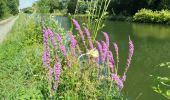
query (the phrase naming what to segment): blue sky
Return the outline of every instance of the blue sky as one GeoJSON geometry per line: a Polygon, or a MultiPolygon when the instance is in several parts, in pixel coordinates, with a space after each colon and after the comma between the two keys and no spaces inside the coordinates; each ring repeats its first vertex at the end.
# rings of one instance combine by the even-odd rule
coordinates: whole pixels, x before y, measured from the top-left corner
{"type": "Polygon", "coordinates": [[[19,8],[22,9],[23,8],[32,6],[32,4],[36,1],[38,0],[20,0],[20,4],[19,8]]]}

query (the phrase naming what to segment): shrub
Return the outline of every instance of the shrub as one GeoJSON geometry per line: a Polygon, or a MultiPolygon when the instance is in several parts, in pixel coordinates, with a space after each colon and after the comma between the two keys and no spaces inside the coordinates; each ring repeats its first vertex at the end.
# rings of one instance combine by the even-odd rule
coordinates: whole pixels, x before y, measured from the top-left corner
{"type": "Polygon", "coordinates": [[[166,24],[170,24],[170,11],[168,10],[154,11],[147,9],[142,9],[138,11],[133,17],[133,21],[137,22],[152,23],[166,24]]]}

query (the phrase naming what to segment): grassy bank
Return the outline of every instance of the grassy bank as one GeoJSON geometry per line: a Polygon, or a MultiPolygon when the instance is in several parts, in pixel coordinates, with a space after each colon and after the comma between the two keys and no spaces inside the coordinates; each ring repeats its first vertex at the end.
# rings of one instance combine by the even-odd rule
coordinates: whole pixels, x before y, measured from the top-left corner
{"type": "Polygon", "coordinates": [[[42,82],[44,75],[42,70],[43,70],[41,59],[42,45],[38,42],[40,42],[40,38],[38,41],[37,34],[41,34],[40,27],[35,26],[35,22],[34,20],[23,15],[20,15],[14,26],[12,30],[8,35],[5,41],[1,44],[0,45],[0,94],[0,98],[3,99],[26,99],[31,98],[35,99],[40,97],[41,92],[38,88],[42,82]]]}

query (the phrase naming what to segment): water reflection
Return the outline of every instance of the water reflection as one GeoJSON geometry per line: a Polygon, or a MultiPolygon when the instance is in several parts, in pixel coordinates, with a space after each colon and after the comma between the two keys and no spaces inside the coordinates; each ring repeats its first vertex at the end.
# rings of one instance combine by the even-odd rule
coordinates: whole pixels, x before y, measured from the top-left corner
{"type": "Polygon", "coordinates": [[[163,39],[170,38],[170,26],[160,25],[145,24],[132,24],[132,28],[134,33],[136,33],[136,36],[143,38],[152,37],[150,38],[163,39]]]}

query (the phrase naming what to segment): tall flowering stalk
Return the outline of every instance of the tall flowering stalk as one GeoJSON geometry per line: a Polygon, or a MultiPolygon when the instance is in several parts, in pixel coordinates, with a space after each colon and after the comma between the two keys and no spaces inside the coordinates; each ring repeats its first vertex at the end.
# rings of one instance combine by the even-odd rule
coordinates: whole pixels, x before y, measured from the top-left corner
{"type": "Polygon", "coordinates": [[[87,46],[86,45],[84,36],[83,31],[82,31],[80,26],[78,22],[74,19],[72,19],[72,21],[74,25],[76,28],[76,29],[79,33],[79,35],[82,40],[86,50],[87,50],[87,46]]]}
{"type": "Polygon", "coordinates": [[[90,48],[91,49],[95,48],[93,46],[93,45],[90,34],[89,30],[86,28],[84,28],[86,35],[87,36],[90,48]]]}
{"type": "Polygon", "coordinates": [[[102,61],[105,62],[107,57],[108,47],[108,45],[104,42],[106,41],[102,41],[102,44],[103,48],[102,46],[103,51],[102,55],[103,53],[102,61]]]}
{"type": "Polygon", "coordinates": [[[127,62],[124,74],[123,73],[122,80],[125,81],[126,79],[126,74],[130,66],[131,60],[134,53],[134,45],[129,36],[129,51],[128,55],[127,62]]]}
{"type": "Polygon", "coordinates": [[[109,47],[109,37],[107,33],[105,32],[103,32],[106,42],[108,49],[109,47]]]}
{"type": "Polygon", "coordinates": [[[49,68],[50,62],[50,50],[48,46],[48,31],[44,29],[43,31],[44,33],[44,47],[43,60],[44,65],[48,66],[49,68]]]}
{"type": "Polygon", "coordinates": [[[62,41],[60,36],[57,32],[56,35],[56,37],[59,44],[60,49],[64,56],[67,62],[67,64],[70,68],[71,64],[71,63],[67,56],[67,52],[65,47],[62,43],[62,41]]]}
{"type": "Polygon", "coordinates": [[[102,46],[100,42],[96,41],[97,48],[99,52],[99,63],[104,61],[101,60],[103,60],[102,56],[103,58],[103,50],[102,46]]]}
{"type": "Polygon", "coordinates": [[[112,52],[110,51],[109,50],[107,56],[109,61],[109,65],[111,69],[111,72],[114,73],[115,67],[115,63],[112,52]]]}
{"type": "Polygon", "coordinates": [[[54,68],[55,73],[54,86],[54,87],[55,92],[57,88],[59,83],[60,77],[61,64],[60,64],[58,56],[56,55],[55,59],[55,63],[54,68]]]}
{"type": "Polygon", "coordinates": [[[53,33],[51,29],[47,29],[49,35],[51,40],[54,47],[55,49],[57,45],[56,44],[56,43],[53,33]]]}
{"type": "Polygon", "coordinates": [[[119,65],[118,67],[119,61],[119,49],[117,43],[113,43],[114,48],[116,55],[116,61],[117,59],[116,66],[116,74],[118,70],[119,65]]]}
{"type": "Polygon", "coordinates": [[[70,31],[69,34],[71,44],[71,48],[70,46],[72,54],[75,55],[76,55],[76,52],[75,52],[77,44],[77,40],[75,38],[70,31]]]}

